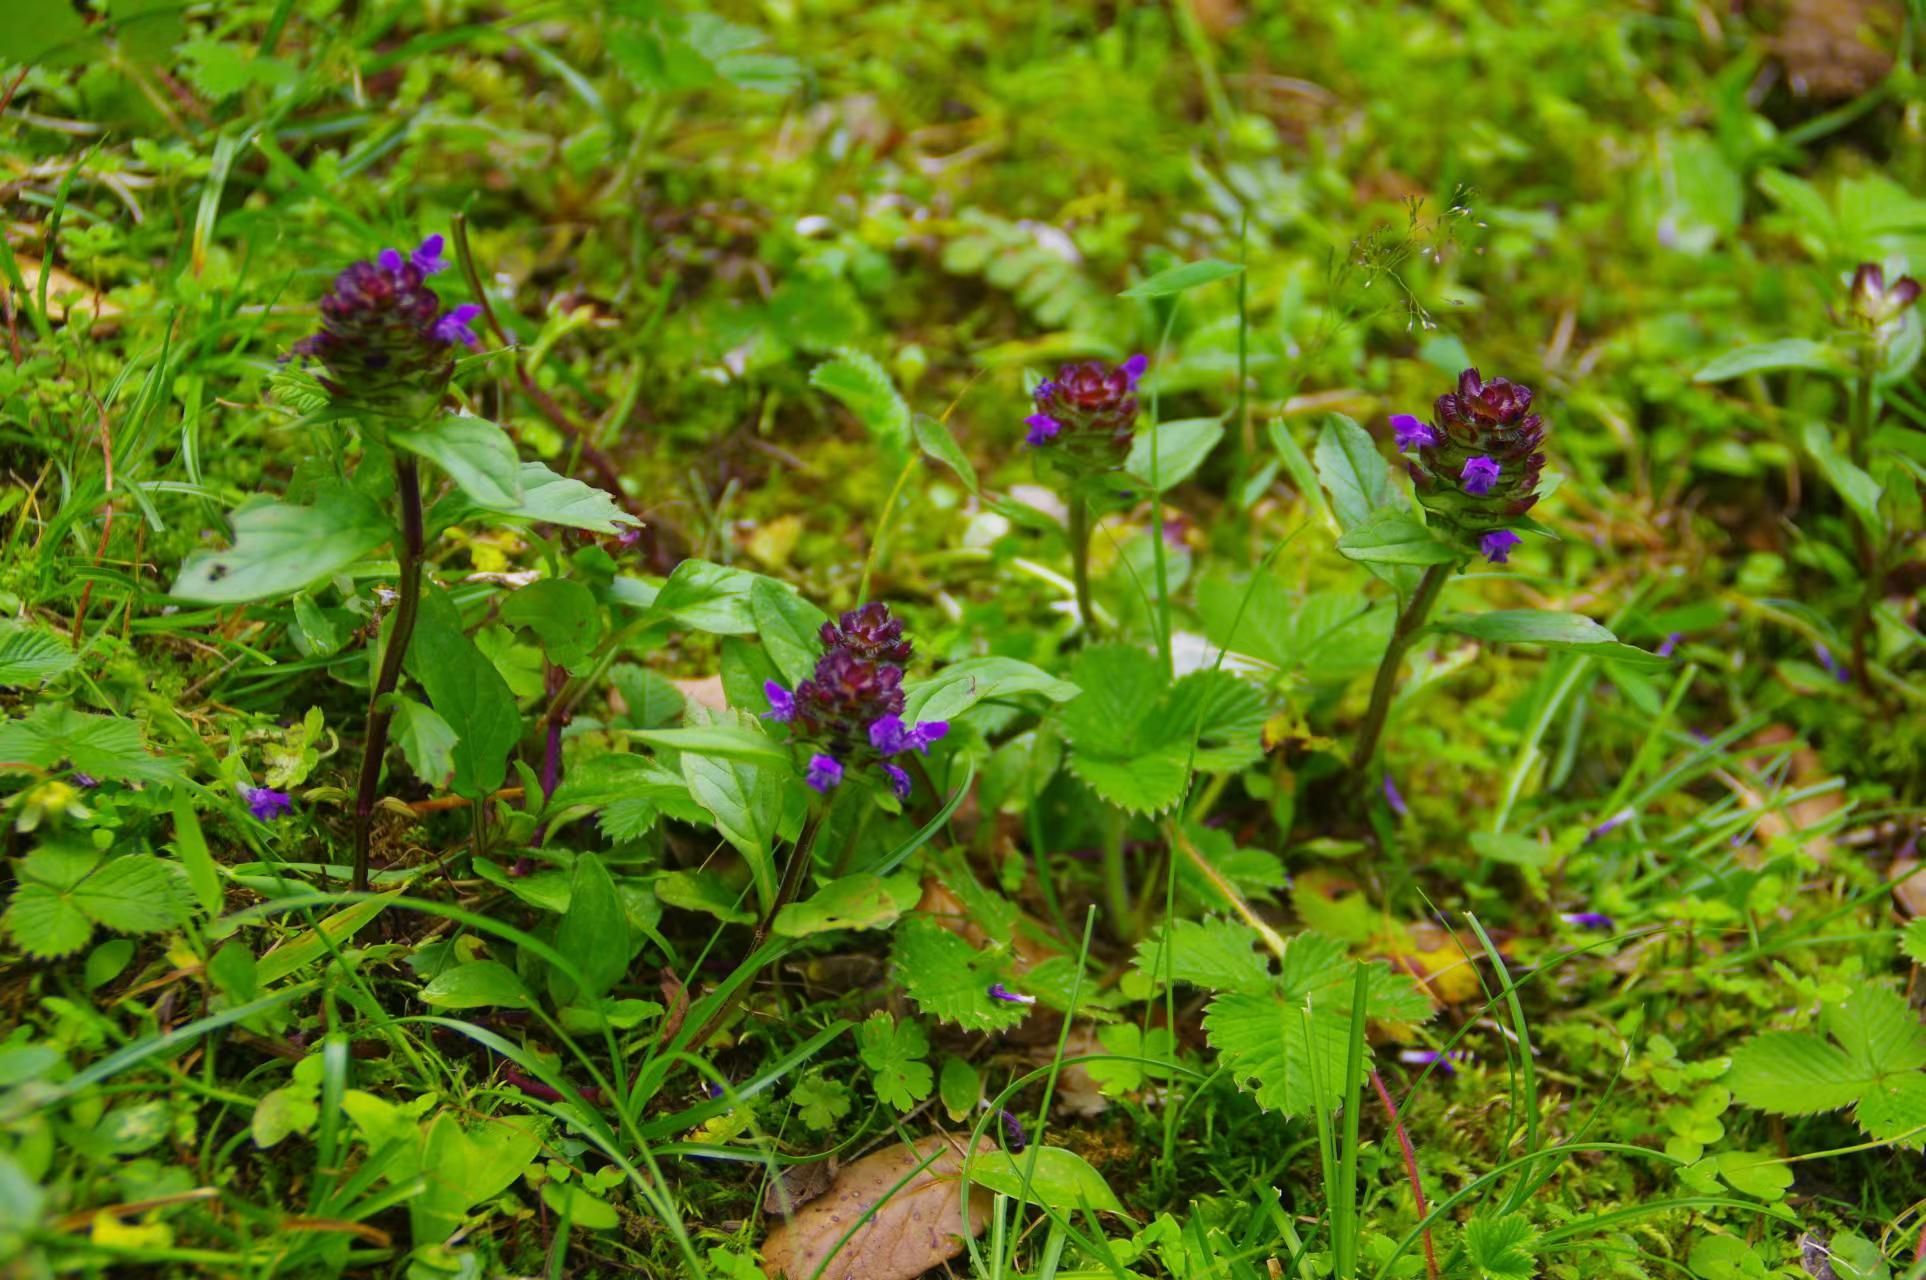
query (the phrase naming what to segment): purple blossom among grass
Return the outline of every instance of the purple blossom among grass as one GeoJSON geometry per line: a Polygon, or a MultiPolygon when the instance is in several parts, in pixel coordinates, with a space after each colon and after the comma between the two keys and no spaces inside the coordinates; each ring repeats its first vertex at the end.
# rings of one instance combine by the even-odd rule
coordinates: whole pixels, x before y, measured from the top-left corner
{"type": "Polygon", "coordinates": [[[1036,1003],[1036,997],[1011,991],[1000,982],[990,984],[987,994],[994,1000],[1004,1003],[1023,1005],[1032,1005],[1036,1003]]]}
{"type": "Polygon", "coordinates": [[[1489,563],[1506,564],[1511,550],[1520,544],[1521,539],[1517,533],[1508,529],[1497,529],[1484,534],[1479,538],[1479,549],[1489,563]]]}
{"type": "Polygon", "coordinates": [[[243,788],[242,795],[252,816],[263,822],[272,821],[288,814],[292,808],[292,796],[287,792],[264,787],[243,788]]]}

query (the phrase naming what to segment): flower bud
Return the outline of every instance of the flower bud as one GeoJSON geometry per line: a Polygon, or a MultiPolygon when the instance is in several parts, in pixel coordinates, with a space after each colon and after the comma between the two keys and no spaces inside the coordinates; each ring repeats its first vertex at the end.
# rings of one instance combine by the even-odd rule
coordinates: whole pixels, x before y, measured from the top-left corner
{"type": "Polygon", "coordinates": [[[1486,383],[1475,368],[1461,373],[1456,391],[1437,398],[1433,423],[1427,424],[1408,414],[1392,418],[1397,441],[1415,485],[1418,501],[1442,523],[1473,539],[1488,559],[1501,564],[1519,539],[1506,527],[1534,506],[1545,457],[1540,449],[1546,429],[1540,416],[1531,412],[1532,390],[1499,377],[1486,383]]]}
{"type": "Polygon", "coordinates": [[[1114,367],[1095,361],[1064,365],[1056,378],[1039,383],[1032,393],[1036,411],[1027,420],[1027,445],[1048,450],[1052,459],[1072,469],[1101,470],[1119,467],[1129,450],[1139,407],[1135,391],[1148,363],[1145,356],[1137,355],[1114,367]]]}
{"type": "Polygon", "coordinates": [[[1919,283],[1908,275],[1887,286],[1883,267],[1876,263],[1866,262],[1857,267],[1851,284],[1849,308],[1851,318],[1859,325],[1870,330],[1880,329],[1898,320],[1916,303],[1921,291],[1919,283]]]}

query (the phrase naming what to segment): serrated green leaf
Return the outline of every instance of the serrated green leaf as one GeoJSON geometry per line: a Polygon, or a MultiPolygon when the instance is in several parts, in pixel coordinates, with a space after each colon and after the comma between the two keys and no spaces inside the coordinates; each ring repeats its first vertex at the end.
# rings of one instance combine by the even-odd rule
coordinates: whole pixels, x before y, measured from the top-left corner
{"type": "Polygon", "coordinates": [[[66,641],[51,631],[10,623],[0,623],[0,686],[11,687],[40,686],[71,669],[76,659],[66,641]]]}
{"type": "Polygon", "coordinates": [[[889,375],[873,357],[861,351],[845,347],[834,359],[818,365],[810,374],[810,383],[843,403],[868,430],[875,441],[893,451],[906,451],[912,440],[911,411],[889,375]]]}
{"type": "Polygon", "coordinates": [[[109,859],[68,891],[74,904],[91,920],[119,933],[144,933],[161,931],[185,923],[192,910],[191,892],[180,866],[148,855],[128,855],[109,859]]]}
{"type": "Polygon", "coordinates": [[[1247,925],[1219,919],[1199,921],[1178,920],[1157,936],[1137,944],[1135,969],[1153,984],[1168,980],[1187,983],[1214,991],[1250,993],[1270,992],[1274,984],[1267,960],[1254,949],[1259,939],[1247,925]]]}
{"type": "Polygon", "coordinates": [[[79,951],[92,935],[94,924],[74,901],[71,894],[42,883],[25,881],[16,889],[0,922],[25,955],[39,959],[53,959],[79,951]]]}
{"type": "Polygon", "coordinates": [[[236,510],[229,519],[235,533],[231,548],[217,552],[196,551],[185,560],[169,594],[177,598],[216,604],[244,603],[289,594],[342,569],[394,536],[393,525],[376,502],[346,485],[327,485],[318,490],[312,506],[296,506],[274,501],[255,502],[236,510]]]}
{"type": "Polygon", "coordinates": [[[164,782],[175,778],[178,772],[168,760],[147,753],[138,724],[129,718],[78,711],[65,702],[44,701],[24,718],[0,722],[0,761],[36,765],[46,769],[64,766],[99,779],[164,782]]]}
{"type": "Polygon", "coordinates": [[[1484,1280],[1532,1280],[1536,1273],[1535,1247],[1537,1237],[1529,1219],[1523,1214],[1475,1217],[1465,1225],[1464,1246],[1468,1262],[1484,1280]]]}
{"type": "Polygon", "coordinates": [[[911,915],[898,926],[892,949],[893,968],[899,983],[919,1009],[931,1017],[974,1031],[1005,1030],[1023,1021],[1029,1011],[1025,1005],[1002,1002],[991,997],[989,988],[1001,978],[1001,963],[995,955],[975,950],[966,940],[924,915],[911,915]]]}

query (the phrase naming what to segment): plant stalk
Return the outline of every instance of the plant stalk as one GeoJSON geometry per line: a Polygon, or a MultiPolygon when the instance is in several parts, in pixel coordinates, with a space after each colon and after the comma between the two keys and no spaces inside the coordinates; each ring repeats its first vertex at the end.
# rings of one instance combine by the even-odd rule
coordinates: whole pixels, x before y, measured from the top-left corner
{"type": "Polygon", "coordinates": [[[402,534],[396,547],[398,567],[398,598],[377,676],[371,690],[363,757],[357,785],[353,827],[354,849],[352,889],[365,892],[369,885],[372,817],[394,710],[385,701],[396,688],[417,617],[420,597],[420,571],[424,548],[424,525],[418,465],[413,458],[396,456],[395,471],[402,534]]]}
{"type": "Polygon", "coordinates": [[[1080,491],[1073,491],[1069,498],[1067,531],[1072,560],[1076,599],[1079,615],[1086,635],[1094,637],[1097,631],[1096,613],[1093,606],[1089,576],[1089,560],[1091,529],[1088,497],[1080,491]]]}
{"type": "Polygon", "coordinates": [[[1352,761],[1353,771],[1362,772],[1372,761],[1387,718],[1403,656],[1425,622],[1455,568],[1449,563],[1429,565],[1415,591],[1396,621],[1386,650],[1376,674],[1368,710],[1357,740],[1352,761]]]}
{"type": "Polygon", "coordinates": [[[1125,859],[1126,820],[1120,810],[1109,810],[1102,852],[1102,868],[1105,909],[1112,935],[1122,942],[1134,941],[1136,933],[1136,917],[1125,859]]]}
{"type": "MultiPolygon", "coordinates": [[[[1874,611],[1883,595],[1883,559],[1878,530],[1868,527],[1854,512],[1852,521],[1864,585],[1853,626],[1851,663],[1855,681],[1861,689],[1870,689],[1869,670],[1874,611]]],[[[1849,427],[1851,458],[1863,470],[1869,469],[1870,441],[1873,430],[1872,401],[1879,354],[1877,346],[1869,341],[1860,350],[1849,427]]]]}

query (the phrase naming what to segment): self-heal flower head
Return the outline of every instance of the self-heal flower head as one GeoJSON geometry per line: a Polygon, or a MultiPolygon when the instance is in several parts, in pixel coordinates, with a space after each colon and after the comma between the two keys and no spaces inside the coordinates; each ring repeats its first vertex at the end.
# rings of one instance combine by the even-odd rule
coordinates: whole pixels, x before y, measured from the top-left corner
{"type": "Polygon", "coordinates": [[[436,234],[407,256],[392,248],[382,250],[373,261],[356,262],[337,275],[332,291],[320,302],[320,329],[294,346],[294,353],[315,359],[321,367],[319,380],[335,399],[377,416],[420,420],[432,414],[444,394],[453,371],[456,347],[479,342],[469,325],[481,309],[470,303],[444,312],[439,296],[425,281],[445,267],[442,238],[436,234]]]}
{"type": "Polygon", "coordinates": [[[1149,363],[1144,355],[1135,355],[1114,367],[1098,360],[1064,365],[1055,378],[1039,382],[1032,394],[1035,410],[1026,420],[1026,444],[1047,449],[1053,460],[1074,471],[1099,471],[1119,467],[1128,453],[1139,408],[1136,391],[1149,363]]]}
{"type": "Polygon", "coordinates": [[[243,789],[243,797],[252,816],[263,822],[272,821],[291,812],[292,799],[289,793],[264,787],[243,789]]]}
{"type": "Polygon", "coordinates": [[[1536,503],[1545,456],[1541,449],[1546,431],[1542,417],[1532,411],[1533,395],[1529,388],[1499,377],[1486,382],[1475,368],[1461,373],[1454,391],[1438,397],[1430,424],[1419,423],[1430,437],[1422,441],[1408,426],[1399,433],[1400,446],[1410,439],[1406,461],[1420,503],[1442,524],[1462,532],[1469,547],[1476,535],[1510,527],[1536,503]]]}
{"type": "Polygon", "coordinates": [[[903,622],[891,616],[888,607],[880,602],[871,602],[854,610],[846,611],[835,623],[825,622],[818,631],[826,650],[844,649],[862,658],[904,665],[912,659],[912,646],[904,637],[903,622]]]}
{"type": "Polygon", "coordinates": [[[842,782],[844,774],[844,766],[834,758],[826,754],[816,753],[810,758],[805,773],[805,780],[808,786],[820,793],[826,793],[842,782]]]}
{"type": "Polygon", "coordinates": [[[1508,563],[1509,552],[1522,542],[1519,535],[1508,529],[1498,529],[1482,535],[1479,540],[1479,549],[1489,563],[1502,564],[1508,563]]]}
{"type": "Polygon", "coordinates": [[[1909,276],[1903,276],[1888,286],[1883,267],[1878,263],[1868,262],[1859,265],[1855,272],[1850,289],[1850,313],[1853,319],[1865,328],[1878,330],[1896,321],[1917,302],[1921,292],[1921,285],[1909,276]]]}

